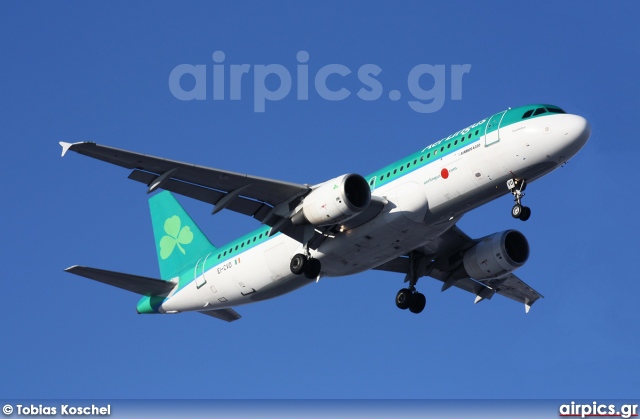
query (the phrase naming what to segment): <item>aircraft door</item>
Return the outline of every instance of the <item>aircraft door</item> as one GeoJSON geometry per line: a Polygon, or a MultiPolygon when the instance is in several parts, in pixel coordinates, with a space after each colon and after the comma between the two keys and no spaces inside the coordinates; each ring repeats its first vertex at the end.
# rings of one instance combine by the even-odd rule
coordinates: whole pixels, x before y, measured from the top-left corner
{"type": "Polygon", "coordinates": [[[487,123],[485,127],[485,146],[489,146],[500,141],[499,130],[500,124],[503,118],[507,111],[503,111],[503,112],[493,115],[487,123]]]}
{"type": "Polygon", "coordinates": [[[203,259],[199,259],[194,268],[194,278],[196,285],[198,289],[205,285],[207,281],[206,280],[204,274],[204,269],[206,261],[209,255],[203,259]]]}

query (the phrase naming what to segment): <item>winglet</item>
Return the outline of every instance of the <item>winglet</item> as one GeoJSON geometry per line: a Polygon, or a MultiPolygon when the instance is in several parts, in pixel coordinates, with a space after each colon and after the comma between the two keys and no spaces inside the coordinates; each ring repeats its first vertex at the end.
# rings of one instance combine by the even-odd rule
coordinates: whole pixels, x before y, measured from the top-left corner
{"type": "Polygon", "coordinates": [[[525,312],[528,314],[530,310],[531,306],[530,304],[525,303],[525,312]]]}
{"type": "Polygon", "coordinates": [[[70,147],[74,145],[74,143],[69,143],[60,141],[59,143],[62,147],[62,152],[61,157],[64,157],[66,153],[70,148],[70,147]]]}

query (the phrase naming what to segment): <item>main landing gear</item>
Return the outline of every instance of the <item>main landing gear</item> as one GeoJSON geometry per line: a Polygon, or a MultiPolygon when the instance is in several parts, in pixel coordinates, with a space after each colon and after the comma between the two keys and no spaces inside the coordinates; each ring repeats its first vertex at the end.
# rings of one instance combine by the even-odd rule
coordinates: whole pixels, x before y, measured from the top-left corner
{"type": "Polygon", "coordinates": [[[416,291],[414,286],[413,289],[409,288],[404,288],[399,291],[396,296],[395,302],[397,307],[403,310],[409,309],[413,313],[417,314],[423,311],[425,307],[426,303],[426,297],[422,294],[416,291]]]}
{"type": "Polygon", "coordinates": [[[422,254],[416,251],[409,252],[409,269],[405,278],[405,282],[409,282],[409,287],[401,289],[397,294],[395,300],[396,306],[403,310],[409,309],[413,313],[418,314],[424,310],[426,303],[426,297],[415,289],[419,276],[428,274],[430,268],[425,265],[426,261],[422,254]]]}
{"type": "Polygon", "coordinates": [[[298,275],[304,274],[305,277],[309,279],[315,279],[319,276],[321,269],[321,263],[319,260],[309,257],[311,256],[300,254],[295,254],[291,260],[290,265],[290,269],[293,274],[298,275]]]}
{"type": "Polygon", "coordinates": [[[513,218],[520,219],[521,221],[525,221],[529,219],[531,214],[531,208],[521,205],[521,200],[524,195],[524,191],[526,188],[526,180],[514,178],[507,181],[507,186],[510,191],[514,197],[516,204],[512,207],[511,214],[513,218]]]}

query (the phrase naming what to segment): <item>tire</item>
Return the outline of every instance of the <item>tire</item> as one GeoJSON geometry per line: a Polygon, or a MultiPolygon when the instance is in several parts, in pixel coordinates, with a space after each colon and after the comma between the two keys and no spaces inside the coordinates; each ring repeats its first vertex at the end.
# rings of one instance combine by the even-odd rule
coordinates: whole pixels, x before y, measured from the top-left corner
{"type": "Polygon", "coordinates": [[[302,274],[305,270],[307,266],[307,260],[305,256],[301,254],[295,254],[291,260],[290,265],[290,269],[293,274],[298,275],[302,274]]]}
{"type": "Polygon", "coordinates": [[[425,307],[426,303],[426,298],[423,294],[419,293],[415,293],[413,297],[413,300],[409,308],[411,312],[417,314],[422,312],[425,307]]]}
{"type": "Polygon", "coordinates": [[[309,279],[315,279],[319,276],[321,269],[321,263],[319,260],[311,258],[312,259],[308,259],[306,264],[306,268],[304,272],[305,277],[309,279]]]}
{"type": "Polygon", "coordinates": [[[522,221],[526,221],[530,218],[531,214],[531,209],[528,207],[523,207],[522,210],[522,212],[519,218],[522,221]]]}
{"type": "Polygon", "coordinates": [[[520,218],[522,214],[523,208],[520,204],[515,204],[512,208],[511,213],[512,217],[518,219],[520,218]]]}
{"type": "Polygon", "coordinates": [[[396,296],[395,302],[397,307],[403,310],[405,310],[411,306],[413,299],[413,294],[410,289],[404,288],[399,291],[396,296]]]}

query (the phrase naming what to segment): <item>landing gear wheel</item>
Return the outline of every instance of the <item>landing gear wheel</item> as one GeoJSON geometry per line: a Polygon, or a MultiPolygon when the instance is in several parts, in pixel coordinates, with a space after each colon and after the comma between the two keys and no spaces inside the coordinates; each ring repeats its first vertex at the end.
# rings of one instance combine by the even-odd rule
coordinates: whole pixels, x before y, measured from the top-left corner
{"type": "Polygon", "coordinates": [[[290,269],[293,274],[298,275],[304,273],[307,267],[308,263],[307,264],[307,259],[304,255],[300,254],[295,254],[291,260],[290,265],[290,269]]]}
{"type": "Polygon", "coordinates": [[[417,314],[423,311],[424,308],[426,304],[426,298],[423,294],[416,292],[413,296],[413,300],[410,305],[409,310],[413,313],[417,314]]]}
{"type": "Polygon", "coordinates": [[[399,291],[396,296],[395,302],[397,307],[403,310],[405,310],[411,306],[413,299],[413,294],[410,289],[404,288],[399,291]]]}
{"type": "Polygon", "coordinates": [[[523,209],[522,205],[518,204],[517,204],[513,206],[511,212],[512,217],[517,219],[521,217],[523,213],[523,209]]]}
{"type": "Polygon", "coordinates": [[[318,259],[311,258],[306,261],[307,263],[306,269],[304,270],[304,274],[306,278],[311,279],[315,279],[319,276],[321,269],[321,263],[318,259]]]}
{"type": "Polygon", "coordinates": [[[531,209],[528,207],[523,207],[520,215],[519,218],[522,221],[526,221],[530,218],[531,214],[531,209]]]}

